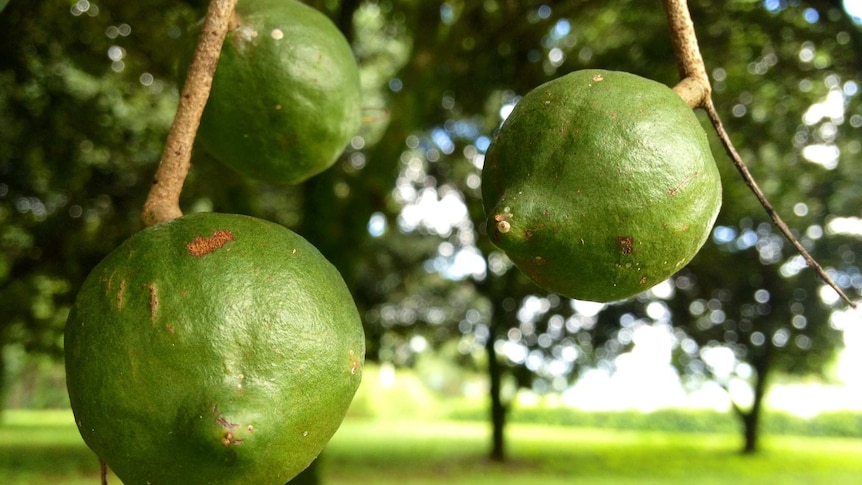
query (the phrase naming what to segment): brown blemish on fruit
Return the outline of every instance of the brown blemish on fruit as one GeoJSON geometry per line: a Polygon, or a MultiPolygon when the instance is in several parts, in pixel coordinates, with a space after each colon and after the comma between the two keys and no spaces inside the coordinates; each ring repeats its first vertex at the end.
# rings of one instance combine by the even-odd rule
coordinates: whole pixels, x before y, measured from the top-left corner
{"type": "Polygon", "coordinates": [[[151,319],[153,322],[155,319],[159,304],[157,289],[154,284],[149,284],[151,285],[147,285],[150,294],[149,305],[150,309],[151,319]]]}
{"type": "Polygon", "coordinates": [[[174,327],[170,324],[166,323],[165,326],[166,330],[171,334],[175,334],[175,327],[174,327]]]}
{"type": "Polygon", "coordinates": [[[541,266],[547,263],[547,259],[544,258],[540,256],[537,256],[533,258],[536,265],[541,266]]]}
{"type": "MultiPolygon", "coordinates": [[[[233,429],[239,426],[238,424],[230,422],[223,417],[218,415],[217,419],[217,423],[221,426],[226,429],[233,429]]],[[[217,412],[217,408],[214,407],[214,412],[217,412]]]]}
{"type": "Polygon", "coordinates": [[[242,444],[245,440],[238,439],[234,436],[232,432],[226,432],[222,440],[222,444],[227,447],[228,446],[237,446],[242,444]]]}
{"type": "Polygon", "coordinates": [[[122,310],[124,299],[124,294],[126,287],[126,281],[124,278],[120,283],[119,290],[116,297],[117,302],[117,306],[118,312],[122,310]]]}
{"type": "MultiPolygon", "coordinates": [[[[525,230],[524,234],[526,239],[528,240],[532,238],[536,232],[544,229],[545,227],[545,223],[541,223],[536,226],[536,227],[529,229],[525,230]]],[[[544,214],[547,216],[548,214],[546,210],[544,214]]],[[[556,230],[552,230],[552,232],[556,232],[556,230]]]]}
{"type": "Polygon", "coordinates": [[[218,249],[222,248],[227,242],[236,240],[231,231],[227,230],[215,230],[211,237],[197,237],[186,245],[187,250],[192,256],[199,257],[209,254],[218,249]]]}
{"type": "MultiPolygon", "coordinates": [[[[222,441],[223,446],[236,446],[242,444],[243,440],[237,438],[231,431],[239,426],[239,424],[229,422],[229,421],[219,414],[218,407],[214,405],[212,409],[212,413],[218,415],[216,421],[219,425],[227,430],[223,436],[222,441]]],[[[253,427],[249,425],[248,430],[253,432],[253,427]]]]}
{"type": "Polygon", "coordinates": [[[631,236],[616,236],[616,239],[620,247],[621,252],[623,255],[627,255],[631,254],[634,250],[634,238],[631,236]]]}

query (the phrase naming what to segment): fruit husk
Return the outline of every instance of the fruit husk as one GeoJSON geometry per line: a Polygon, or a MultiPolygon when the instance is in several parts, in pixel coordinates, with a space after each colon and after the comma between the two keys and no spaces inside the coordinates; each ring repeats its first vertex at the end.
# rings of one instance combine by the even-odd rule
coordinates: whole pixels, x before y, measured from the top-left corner
{"type": "Polygon", "coordinates": [[[68,318],[65,334],[67,385],[76,423],[85,442],[127,484],[284,484],[316,458],[340,424],[360,382],[365,339],[356,307],[339,273],[312,245],[288,229],[270,222],[240,215],[198,213],[153,226],[132,236],[97,265],[83,284],[68,318]]]}
{"type": "Polygon", "coordinates": [[[294,0],[240,0],[236,7],[235,24],[227,34],[198,133],[199,143],[211,156],[240,173],[254,179],[287,184],[296,184],[329,168],[338,158],[359,128],[361,120],[360,89],[358,67],[350,45],[330,19],[317,10],[294,0]]]}
{"type": "Polygon", "coordinates": [[[521,99],[500,129],[487,152],[482,177],[482,192],[488,230],[493,242],[505,252],[519,268],[545,289],[571,298],[604,302],[628,298],[644,291],[674,274],[691,260],[707,239],[721,205],[720,177],[705,134],[694,112],[667,86],[629,73],[601,70],[579,70],[535,88],[521,99]]]}

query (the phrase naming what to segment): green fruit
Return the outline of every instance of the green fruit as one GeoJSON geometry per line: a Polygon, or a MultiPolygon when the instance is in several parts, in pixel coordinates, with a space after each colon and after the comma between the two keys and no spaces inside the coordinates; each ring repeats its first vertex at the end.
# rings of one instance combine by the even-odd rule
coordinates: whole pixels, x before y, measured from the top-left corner
{"type": "Polygon", "coordinates": [[[280,225],[241,215],[200,213],[155,225],[132,236],[100,262],[84,282],[68,318],[65,334],[67,386],[78,429],[89,447],[127,484],[285,484],[316,457],[340,425],[360,381],[365,349],[363,331],[354,302],[337,270],[307,241],[280,225]]]}
{"type": "Polygon", "coordinates": [[[361,119],[360,84],[357,64],[350,46],[336,26],[322,13],[295,0],[239,0],[236,9],[236,24],[227,35],[198,133],[200,143],[213,157],[239,172],[254,179],[293,184],[298,183],[325,170],[333,164],[359,129],[361,119]]]}
{"type": "Polygon", "coordinates": [[[522,271],[545,289],[571,298],[604,302],[631,297],[668,278],[690,261],[707,239],[721,204],[721,181],[704,132],[693,112],[672,90],[662,84],[627,73],[585,69],[554,80],[531,91],[515,106],[487,152],[482,178],[482,191],[488,231],[494,241],[522,271]]]}

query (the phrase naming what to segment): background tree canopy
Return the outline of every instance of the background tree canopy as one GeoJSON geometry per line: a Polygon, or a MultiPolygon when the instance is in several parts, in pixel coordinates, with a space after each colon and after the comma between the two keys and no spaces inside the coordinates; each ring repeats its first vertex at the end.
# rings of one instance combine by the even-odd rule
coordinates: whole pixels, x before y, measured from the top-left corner
{"type": "MultiPolygon", "coordinates": [[[[315,244],[342,272],[364,317],[370,358],[410,366],[416,354],[431,345],[466,367],[490,370],[495,421],[502,430],[506,402],[500,391],[503,378],[541,392],[563,391],[585,366],[605,363],[634,346],[637,329],[648,326],[668,334],[676,366],[687,381],[748,382],[754,399],[736,406],[746,432],[746,449],[754,451],[760,404],[769,374],[820,372],[840,345],[841,325],[829,316],[841,305],[775,230],[716,143],[714,149],[724,180],[724,205],[711,240],[688,267],[666,283],[629,301],[597,306],[549,295],[530,283],[489,242],[484,230],[479,188],[483,157],[496,129],[521,96],[543,82],[584,67],[624,70],[674,86],[679,79],[660,1],[465,1],[322,0],[309,2],[329,15],[349,38],[361,66],[364,95],[364,125],[336,166],[300,186],[286,187],[242,179],[197,150],[182,199],[183,210],[237,212],[269,219],[293,228],[315,244]]],[[[0,344],[60,356],[66,313],[84,276],[103,256],[142,226],[139,213],[177,104],[177,56],[194,40],[188,29],[200,19],[206,2],[88,0],[11,1],[0,18],[0,344]]],[[[745,160],[777,210],[841,286],[857,298],[862,281],[855,255],[860,251],[862,194],[860,81],[862,36],[858,15],[836,0],[691,0],[690,6],[712,84],[716,105],[745,160]]],[[[503,454],[501,431],[495,453],[503,454]]]]}

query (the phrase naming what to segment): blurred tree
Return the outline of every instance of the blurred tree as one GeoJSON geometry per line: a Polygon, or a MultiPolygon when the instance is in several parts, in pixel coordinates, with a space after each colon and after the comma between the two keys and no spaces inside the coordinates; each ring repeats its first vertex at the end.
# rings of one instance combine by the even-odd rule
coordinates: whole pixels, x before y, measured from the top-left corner
{"type": "MultiPolygon", "coordinates": [[[[148,177],[159,155],[167,126],[172,118],[176,97],[169,71],[169,56],[188,10],[176,5],[166,17],[147,15],[151,6],[127,5],[121,13],[89,3],[51,2],[12,2],[0,16],[0,222],[0,336],[0,345],[11,340],[21,343],[29,350],[58,354],[62,353],[62,327],[75,290],[91,267],[118,242],[140,226],[137,216],[148,177]],[[127,22],[139,18],[134,33],[127,22]]],[[[175,2],[162,2],[159,9],[175,2]]]]}

